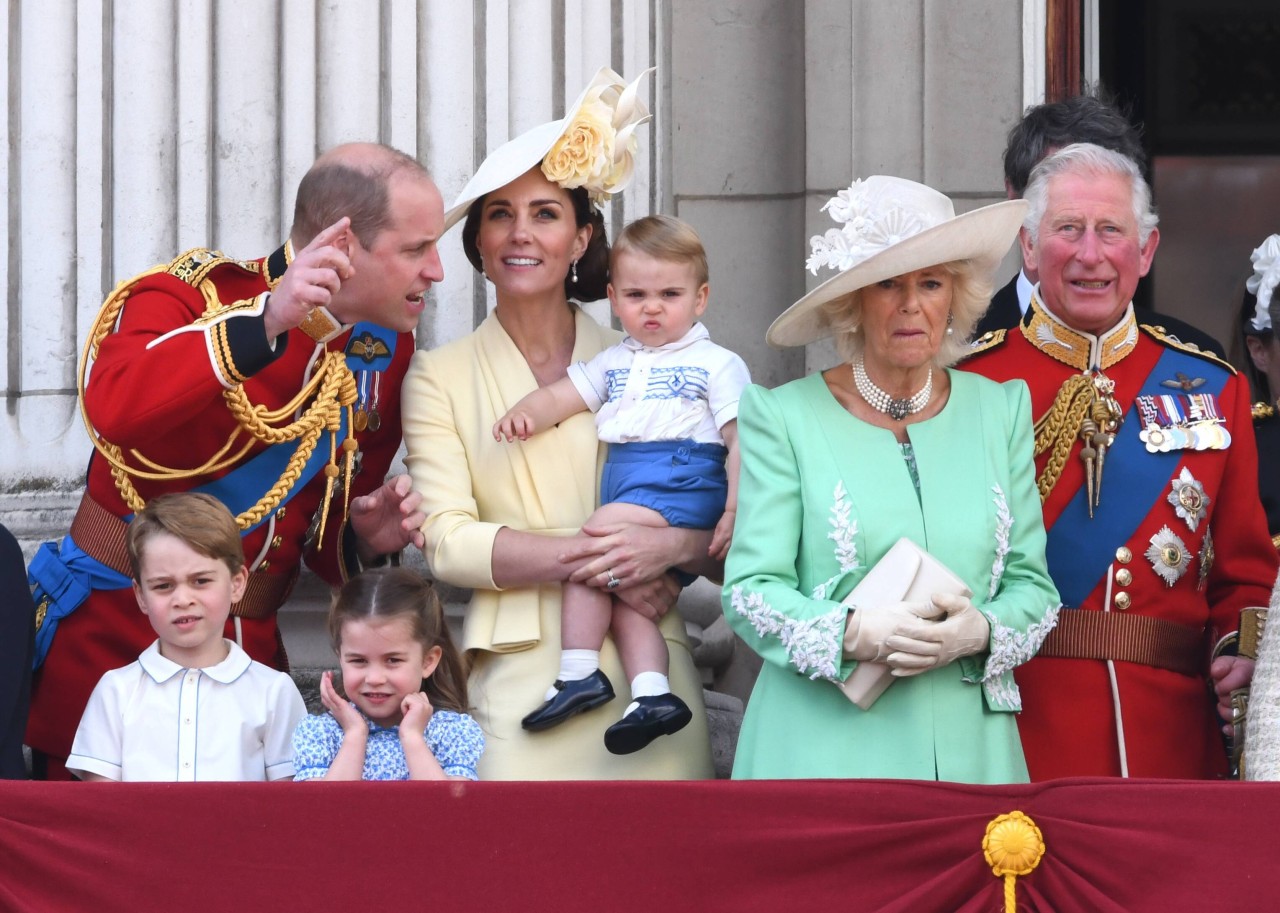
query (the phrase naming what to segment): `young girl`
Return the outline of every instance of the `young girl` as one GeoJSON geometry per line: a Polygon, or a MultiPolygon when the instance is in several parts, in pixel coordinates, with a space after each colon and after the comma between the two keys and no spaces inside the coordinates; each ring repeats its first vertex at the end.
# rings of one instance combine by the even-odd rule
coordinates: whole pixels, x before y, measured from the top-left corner
{"type": "MultiPolygon", "coordinates": [[[[603,506],[588,521],[596,525],[618,522],[714,530],[709,553],[723,559],[731,540],[736,498],[736,420],[738,399],[750,376],[742,358],[713,343],[698,319],[706,309],[709,291],[706,254],[696,232],[684,222],[668,216],[648,216],[627,225],[613,246],[608,296],[627,336],[586,363],[570,365],[567,377],[526,396],[494,424],[495,439],[523,440],[585,410],[595,411],[598,437],[610,445],[599,494],[603,506]]],[[[606,748],[617,755],[638,751],[659,736],[674,733],[690,722],[691,710],[669,687],[667,648],[656,623],[612,598],[609,592],[627,583],[609,570],[604,589],[567,582],[562,603],[561,668],[542,705],[523,719],[524,729],[538,732],[614,699],[613,687],[599,666],[599,652],[610,629],[631,684],[633,701],[604,737],[606,748]]]]}
{"type": "Polygon", "coordinates": [[[293,735],[296,780],[322,779],[337,780],[477,779],[476,767],[485,745],[480,727],[467,713],[466,677],[460,655],[451,640],[440,602],[431,584],[411,569],[394,567],[368,571],[348,581],[337,595],[329,614],[329,632],[339,659],[346,701],[335,692],[330,671],[323,672],[320,688],[321,700],[330,713],[304,718],[293,735]]]}

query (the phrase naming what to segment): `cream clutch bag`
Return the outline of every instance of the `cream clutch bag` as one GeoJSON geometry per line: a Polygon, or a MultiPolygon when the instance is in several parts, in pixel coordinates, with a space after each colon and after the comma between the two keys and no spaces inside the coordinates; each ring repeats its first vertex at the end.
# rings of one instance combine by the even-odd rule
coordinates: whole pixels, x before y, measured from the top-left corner
{"type": "MultiPolygon", "coordinates": [[[[944,565],[914,542],[904,537],[898,540],[870,570],[844,601],[845,605],[865,610],[904,601],[929,603],[931,594],[944,593],[972,597],[972,592],[964,582],[944,565]]],[[[890,668],[886,663],[865,661],[859,663],[845,681],[837,684],[848,698],[863,710],[868,710],[893,682],[890,668]]]]}

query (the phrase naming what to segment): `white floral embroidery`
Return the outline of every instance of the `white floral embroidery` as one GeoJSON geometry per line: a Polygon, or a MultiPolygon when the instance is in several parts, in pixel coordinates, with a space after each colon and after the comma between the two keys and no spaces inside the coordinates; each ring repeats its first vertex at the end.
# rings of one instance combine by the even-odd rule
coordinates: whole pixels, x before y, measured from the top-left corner
{"type": "Polygon", "coordinates": [[[996,707],[1012,710],[1021,710],[1021,697],[1012,673],[1014,668],[1032,658],[1056,624],[1061,604],[1048,607],[1040,621],[1029,626],[1025,632],[1003,625],[991,614],[983,610],[991,625],[990,651],[981,681],[989,702],[996,707]]]}
{"type": "Polygon", "coordinates": [[[812,589],[812,599],[825,599],[827,591],[831,584],[841,576],[859,568],[856,543],[857,521],[851,515],[853,509],[842,481],[838,481],[834,491],[829,523],[832,528],[827,537],[835,543],[835,556],[840,568],[838,573],[812,589]]]}
{"type": "Polygon", "coordinates": [[[1010,550],[1010,531],[1014,521],[1009,510],[1006,498],[999,484],[992,486],[996,508],[995,556],[992,568],[988,599],[994,599],[1005,567],[1005,560],[1010,550]]]}
{"type": "Polygon", "coordinates": [[[749,621],[758,637],[778,637],[786,651],[788,659],[801,673],[807,673],[812,681],[821,678],[837,681],[843,622],[847,610],[842,607],[814,618],[802,621],[790,618],[770,606],[758,592],[744,593],[742,586],[733,586],[731,600],[735,611],[749,621]]]}
{"type": "Polygon", "coordinates": [[[939,214],[924,209],[912,210],[905,208],[893,191],[897,188],[889,181],[873,178],[867,181],[855,180],[847,190],[842,190],[821,208],[843,227],[830,229],[823,234],[810,238],[811,254],[805,266],[815,275],[823,267],[845,271],[887,248],[939,223],[939,214]]]}

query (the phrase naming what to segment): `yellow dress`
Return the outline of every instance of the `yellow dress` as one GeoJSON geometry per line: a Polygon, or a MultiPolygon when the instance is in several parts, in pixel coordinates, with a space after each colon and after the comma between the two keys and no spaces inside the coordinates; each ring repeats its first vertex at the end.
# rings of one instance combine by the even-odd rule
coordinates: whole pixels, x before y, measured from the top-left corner
{"type": "MultiPolygon", "coordinates": [[[[542,733],[526,733],[519,721],[540,704],[559,667],[561,587],[559,583],[499,590],[493,582],[491,557],[494,538],[501,527],[560,536],[575,534],[597,505],[599,470],[604,457],[591,413],[582,413],[524,442],[497,443],[491,434],[494,422],[537,384],[526,361],[492,313],[472,335],[430,351],[416,352],[404,383],[402,405],[408,467],[416,490],[423,495],[427,562],[436,579],[475,590],[465,617],[463,645],[473,663],[469,684],[473,714],[486,733],[486,750],[477,771],[482,779],[694,779],[712,777],[713,771],[701,688],[678,613],[670,612],[661,625],[669,650],[672,689],[688,703],[694,714],[689,727],[630,756],[611,755],[603,746],[603,731],[619,718],[630,699],[628,683],[613,645],[607,641],[601,655],[602,668],[617,692],[615,701],[542,733]]],[[[573,361],[586,361],[618,338],[577,309],[573,361]]]]}

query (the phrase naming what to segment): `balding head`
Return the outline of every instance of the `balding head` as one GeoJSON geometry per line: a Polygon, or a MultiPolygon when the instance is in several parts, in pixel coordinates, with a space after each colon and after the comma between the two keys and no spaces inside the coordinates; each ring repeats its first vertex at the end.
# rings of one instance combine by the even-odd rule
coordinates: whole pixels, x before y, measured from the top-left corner
{"type": "Polygon", "coordinates": [[[374,143],[349,143],[332,148],[320,156],[300,182],[296,198],[293,224],[290,234],[294,249],[301,249],[319,232],[345,216],[350,217],[352,232],[365,248],[371,247],[379,232],[388,225],[389,217],[389,183],[394,176],[405,173],[430,183],[430,175],[417,160],[391,147],[374,143]]]}

